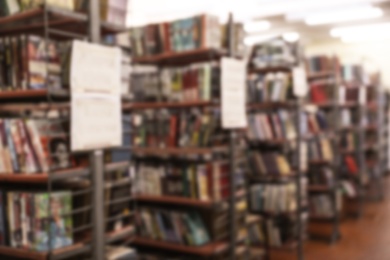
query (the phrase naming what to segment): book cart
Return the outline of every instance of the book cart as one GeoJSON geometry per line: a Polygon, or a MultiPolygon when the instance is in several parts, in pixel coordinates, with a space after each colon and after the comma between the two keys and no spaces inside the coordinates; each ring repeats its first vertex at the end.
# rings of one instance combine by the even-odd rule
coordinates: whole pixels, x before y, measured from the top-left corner
{"type": "MultiPolygon", "coordinates": [[[[124,106],[124,112],[131,117],[132,125],[132,162],[134,166],[137,188],[134,192],[135,199],[137,206],[137,235],[131,245],[136,248],[141,258],[150,255],[156,255],[162,259],[166,257],[178,257],[182,259],[246,259],[249,253],[249,249],[245,246],[246,236],[245,232],[241,232],[246,218],[246,205],[242,208],[238,205],[246,202],[246,192],[242,184],[238,179],[243,158],[241,151],[243,147],[240,143],[240,131],[220,129],[220,100],[196,100],[188,101],[184,100],[176,101],[165,100],[160,95],[156,101],[141,101],[127,102],[124,106]],[[217,137],[211,132],[211,138],[220,140],[217,145],[190,145],[184,146],[175,141],[180,131],[175,122],[180,121],[183,125],[185,119],[177,114],[191,115],[195,111],[196,115],[207,113],[217,115],[214,124],[219,131],[217,137]],[[183,191],[168,195],[163,191],[158,191],[160,183],[169,174],[176,172],[178,167],[186,170],[179,172],[185,180],[180,179],[179,183],[186,183],[183,191]],[[184,240],[178,231],[190,222],[185,220],[190,215],[197,219],[197,232],[209,232],[208,240],[199,236],[184,240]],[[206,173],[211,165],[211,169],[223,167],[227,176],[220,175],[206,176],[216,172],[206,173]],[[214,193],[224,189],[227,196],[222,197],[207,194],[207,189],[212,189],[214,193]],[[152,117],[159,120],[168,114],[168,121],[154,125],[152,117]],[[153,229],[149,224],[151,219],[161,219],[166,222],[158,223],[153,229]],[[158,169],[170,170],[161,174],[158,169]],[[136,138],[142,143],[133,143],[136,138]],[[226,179],[221,187],[221,179],[226,179]],[[150,186],[153,181],[158,185],[150,186]],[[167,134],[169,140],[164,139],[167,134]]],[[[230,15],[228,27],[229,50],[206,48],[197,49],[179,52],[164,52],[154,55],[133,57],[133,65],[151,65],[158,67],[157,76],[166,68],[181,68],[199,62],[219,61],[223,57],[235,57],[232,49],[233,39],[233,19],[230,15]]],[[[162,83],[158,82],[158,86],[162,89],[162,83]]]]}
{"type": "Polygon", "coordinates": [[[319,196],[330,202],[326,208],[318,201],[314,202],[313,212],[310,212],[310,223],[313,225],[309,225],[310,238],[327,239],[328,236],[322,236],[322,229],[317,231],[317,227],[324,227],[331,224],[331,231],[329,237],[330,244],[340,239],[339,215],[341,208],[339,196],[340,194],[339,171],[338,170],[340,165],[339,144],[340,141],[338,137],[339,121],[338,91],[340,83],[339,63],[337,57],[331,57],[319,56],[309,58],[307,62],[309,93],[307,104],[313,108],[314,105],[314,111],[310,111],[312,118],[308,120],[309,135],[309,142],[314,142],[320,151],[315,151],[309,148],[309,181],[308,190],[310,198],[319,196]],[[321,139],[329,144],[327,153],[324,149],[326,144],[321,143],[321,139]],[[317,213],[317,207],[320,208],[317,213]],[[314,227],[312,232],[312,226],[314,227]]]}
{"type": "MultiPolygon", "coordinates": [[[[131,203],[129,196],[104,201],[105,190],[125,183],[104,182],[104,176],[119,171],[127,171],[130,162],[105,163],[103,156],[105,152],[98,150],[84,153],[72,154],[68,151],[58,150],[52,152],[51,147],[42,147],[44,155],[33,170],[23,172],[26,167],[18,167],[17,161],[13,161],[13,173],[0,173],[0,183],[3,201],[13,205],[6,205],[13,210],[13,217],[17,217],[19,211],[21,217],[20,222],[15,221],[7,216],[7,209],[3,203],[2,219],[5,220],[6,239],[0,247],[0,258],[9,259],[92,259],[96,260],[105,259],[105,244],[128,244],[133,234],[132,213],[104,216],[107,209],[114,205],[131,203]],[[56,239],[51,231],[52,224],[59,219],[63,219],[65,238],[67,246],[58,246],[56,239]],[[119,230],[112,231],[106,230],[106,226],[126,218],[128,225],[119,230]],[[66,201],[58,196],[58,190],[66,194],[66,201]],[[16,197],[12,202],[8,196],[9,192],[13,192],[16,197]],[[15,230],[8,232],[11,222],[15,230]],[[69,227],[68,222],[72,223],[69,227]]],[[[0,37],[9,37],[24,34],[40,36],[44,42],[46,53],[48,53],[49,40],[57,41],[79,39],[100,43],[100,33],[116,33],[124,29],[99,20],[99,1],[91,0],[88,14],[69,11],[44,4],[40,7],[5,17],[0,18],[0,37]]],[[[64,89],[53,89],[46,78],[45,88],[36,90],[24,88],[15,84],[0,91],[0,111],[3,123],[9,119],[19,122],[19,130],[22,137],[20,141],[26,145],[26,136],[31,134],[28,122],[42,121],[64,126],[65,130],[59,133],[47,131],[46,144],[51,146],[51,140],[61,137],[62,143],[70,143],[70,92],[64,89]]]]}
{"type": "MultiPolygon", "coordinates": [[[[271,73],[287,75],[288,85],[284,85],[285,91],[278,92],[277,98],[271,94],[276,88],[263,83],[262,88],[262,93],[257,92],[255,83],[248,81],[248,131],[247,136],[249,171],[247,177],[249,213],[260,217],[262,223],[263,239],[250,242],[250,246],[255,249],[261,248],[265,250],[267,259],[272,258],[274,254],[279,256],[288,257],[295,254],[295,259],[304,259],[303,247],[306,236],[307,206],[306,174],[307,170],[306,138],[301,131],[303,107],[304,103],[302,98],[293,96],[292,91],[293,83],[293,64],[271,64],[257,69],[249,62],[248,71],[249,78],[267,75],[271,73]],[[274,242],[273,226],[276,220],[287,221],[290,223],[278,228],[281,235],[283,230],[289,230],[287,241],[281,241],[282,235],[274,242]],[[266,193],[267,186],[271,186],[275,191],[286,186],[292,185],[296,187],[291,190],[287,190],[281,193],[266,193]],[[271,115],[284,111],[285,115],[279,114],[276,120],[271,115]]],[[[251,56],[257,52],[254,45],[251,56]]]]}

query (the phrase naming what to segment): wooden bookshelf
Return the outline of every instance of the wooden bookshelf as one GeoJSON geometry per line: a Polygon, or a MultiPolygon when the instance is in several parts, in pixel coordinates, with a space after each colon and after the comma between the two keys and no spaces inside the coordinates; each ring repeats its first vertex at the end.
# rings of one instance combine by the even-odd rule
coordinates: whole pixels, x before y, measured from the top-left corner
{"type": "Polygon", "coordinates": [[[269,250],[280,251],[291,251],[296,249],[298,245],[297,241],[291,241],[279,246],[268,246],[264,244],[256,244],[251,247],[256,248],[268,248],[269,250]]]}
{"type": "Polygon", "coordinates": [[[257,74],[275,73],[276,72],[291,72],[291,66],[270,66],[272,67],[257,68],[253,68],[249,69],[249,73],[252,74],[252,73],[257,74]]]}
{"type": "Polygon", "coordinates": [[[227,54],[227,51],[211,48],[201,48],[203,49],[189,50],[191,51],[175,52],[163,53],[156,55],[152,56],[138,57],[133,57],[133,62],[139,64],[143,64],[166,65],[181,65],[198,62],[218,59],[227,54]]]}
{"type": "Polygon", "coordinates": [[[178,253],[187,254],[205,257],[208,257],[223,253],[223,252],[227,251],[228,247],[228,243],[219,242],[209,243],[205,245],[201,246],[190,246],[171,243],[138,237],[137,236],[134,240],[133,244],[137,246],[148,247],[164,250],[174,251],[178,253]]]}
{"type": "Polygon", "coordinates": [[[314,165],[326,165],[331,164],[333,163],[327,160],[319,159],[317,160],[311,160],[310,159],[309,164],[314,165]]]}
{"type": "Polygon", "coordinates": [[[270,109],[274,109],[283,108],[290,109],[296,106],[296,104],[295,102],[287,101],[266,101],[268,102],[251,103],[247,104],[247,109],[250,110],[254,110],[259,109],[257,110],[270,109]]]}
{"type": "Polygon", "coordinates": [[[69,98],[70,94],[68,90],[64,89],[53,90],[41,89],[37,90],[27,89],[14,89],[16,90],[9,89],[11,90],[4,91],[0,91],[0,100],[24,100],[29,101],[32,99],[45,99],[49,96],[55,97],[58,98],[69,98]]]}
{"type": "Polygon", "coordinates": [[[308,187],[308,191],[314,193],[328,193],[333,191],[333,188],[326,185],[309,185],[308,187]]]}
{"type": "Polygon", "coordinates": [[[135,234],[135,230],[134,226],[129,226],[120,230],[107,233],[106,236],[105,241],[106,239],[106,243],[112,243],[120,241],[126,239],[131,236],[135,234]]]}
{"type": "Polygon", "coordinates": [[[308,74],[307,76],[308,80],[315,80],[324,78],[333,77],[335,76],[335,72],[333,71],[322,71],[320,72],[313,72],[308,74]]]}
{"type": "MultiPolygon", "coordinates": [[[[9,36],[15,34],[21,34],[25,33],[34,34],[43,34],[43,30],[45,25],[44,18],[45,9],[42,7],[33,9],[0,18],[0,36],[9,36]]],[[[48,25],[52,29],[57,29],[71,34],[68,35],[61,34],[59,38],[73,39],[77,35],[87,35],[88,15],[83,13],[79,13],[72,11],[52,6],[47,6],[46,8],[48,15],[48,25]]],[[[101,34],[110,34],[122,32],[126,28],[105,22],[101,22],[101,34]]]]}
{"type": "Polygon", "coordinates": [[[188,102],[142,102],[128,103],[123,105],[122,107],[124,111],[138,110],[151,109],[156,109],[169,108],[176,109],[185,108],[198,107],[202,107],[219,106],[219,104],[215,102],[207,101],[192,101],[188,102]]]}
{"type": "Polygon", "coordinates": [[[229,148],[225,147],[204,148],[178,147],[163,148],[153,147],[137,147],[132,149],[132,152],[137,155],[154,156],[160,157],[169,156],[185,156],[206,155],[210,155],[214,153],[221,152],[227,152],[229,148]]]}
{"type": "MultiPolygon", "coordinates": [[[[39,252],[26,249],[8,247],[6,246],[0,246],[0,258],[3,259],[1,256],[12,258],[16,258],[30,260],[43,260],[50,259],[57,260],[64,259],[75,256],[85,253],[90,252],[91,246],[81,243],[74,245],[54,250],[50,255],[48,252],[39,252]]],[[[4,258],[7,259],[9,258],[4,258]]]]}
{"type": "Polygon", "coordinates": [[[144,195],[140,194],[142,195],[136,195],[135,198],[136,201],[147,203],[168,204],[172,204],[180,206],[187,206],[201,208],[210,208],[220,203],[216,202],[210,201],[202,201],[202,200],[183,197],[176,196],[154,195],[144,195]]]}

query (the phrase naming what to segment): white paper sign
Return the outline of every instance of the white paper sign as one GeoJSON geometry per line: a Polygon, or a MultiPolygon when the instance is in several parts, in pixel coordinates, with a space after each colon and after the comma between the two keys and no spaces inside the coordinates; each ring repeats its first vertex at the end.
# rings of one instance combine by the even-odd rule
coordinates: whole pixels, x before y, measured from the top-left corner
{"type": "Polygon", "coordinates": [[[359,95],[359,104],[363,105],[367,104],[366,103],[367,90],[365,86],[363,85],[364,86],[360,86],[360,88],[358,89],[359,93],[358,91],[359,95]]]}
{"type": "Polygon", "coordinates": [[[120,48],[103,46],[80,41],[74,41],[72,46],[71,69],[71,73],[70,80],[72,93],[84,93],[89,92],[113,94],[121,94],[121,53],[120,48]]]}
{"type": "Polygon", "coordinates": [[[227,58],[223,58],[221,62],[221,79],[222,101],[222,124],[223,128],[244,128],[247,126],[246,107],[246,65],[244,61],[240,61],[235,59],[227,58]]]}
{"type": "Polygon", "coordinates": [[[72,99],[72,104],[71,145],[72,151],[84,151],[88,150],[119,146],[122,144],[122,131],[121,108],[121,103],[120,96],[97,94],[73,94],[72,99]]]}
{"type": "Polygon", "coordinates": [[[308,91],[308,86],[306,72],[304,68],[302,67],[297,67],[293,68],[293,91],[295,96],[300,97],[304,97],[307,95],[308,91]]]}

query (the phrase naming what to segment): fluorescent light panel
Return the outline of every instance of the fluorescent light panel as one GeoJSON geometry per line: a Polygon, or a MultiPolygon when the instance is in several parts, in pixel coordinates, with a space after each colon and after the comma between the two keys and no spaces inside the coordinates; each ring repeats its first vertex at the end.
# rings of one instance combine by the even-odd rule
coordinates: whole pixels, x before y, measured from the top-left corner
{"type": "Polygon", "coordinates": [[[306,24],[313,26],[318,25],[333,23],[352,21],[360,20],[377,18],[383,16],[383,12],[380,8],[376,7],[361,7],[357,8],[352,8],[345,10],[340,10],[331,12],[327,12],[319,13],[308,16],[305,20],[306,24]]]}
{"type": "Polygon", "coordinates": [[[389,32],[390,32],[390,23],[379,23],[375,24],[363,25],[358,26],[340,27],[333,28],[330,32],[331,37],[345,37],[348,35],[361,35],[365,37],[369,37],[370,35],[381,34],[385,34],[389,32]]]}
{"type": "Polygon", "coordinates": [[[269,21],[263,20],[261,21],[254,21],[248,22],[244,24],[244,29],[247,33],[251,33],[264,31],[268,30],[271,26],[271,24],[269,21]]]}

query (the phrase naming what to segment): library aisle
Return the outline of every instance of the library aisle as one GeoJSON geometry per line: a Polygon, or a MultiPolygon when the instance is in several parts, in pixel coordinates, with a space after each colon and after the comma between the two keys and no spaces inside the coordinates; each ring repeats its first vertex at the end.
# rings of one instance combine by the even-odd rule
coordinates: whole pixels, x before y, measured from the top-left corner
{"type": "Polygon", "coordinates": [[[361,219],[349,219],[341,222],[341,232],[343,236],[339,242],[330,246],[324,243],[309,240],[305,245],[305,253],[308,260],[383,260],[390,259],[390,202],[390,178],[385,180],[385,199],[380,202],[370,203],[366,205],[364,213],[361,219]]]}

